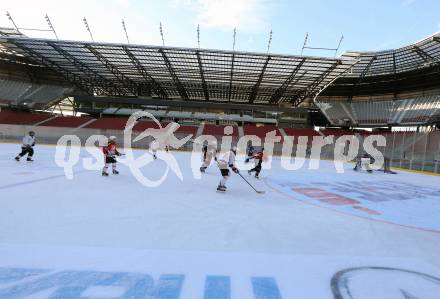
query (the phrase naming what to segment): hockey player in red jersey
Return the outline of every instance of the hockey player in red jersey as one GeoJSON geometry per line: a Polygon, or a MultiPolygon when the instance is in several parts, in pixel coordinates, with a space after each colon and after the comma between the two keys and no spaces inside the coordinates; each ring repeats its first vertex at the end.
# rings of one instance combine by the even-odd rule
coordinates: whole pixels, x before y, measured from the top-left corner
{"type": "Polygon", "coordinates": [[[104,176],[108,176],[108,175],[107,171],[110,164],[112,164],[112,170],[113,174],[119,174],[119,173],[116,169],[116,165],[117,161],[116,160],[116,156],[120,156],[122,155],[117,149],[116,138],[115,136],[111,136],[108,141],[108,145],[103,147],[103,151],[105,158],[105,165],[102,171],[102,175],[104,176]]]}
{"type": "Polygon", "coordinates": [[[264,153],[264,148],[262,148],[262,149],[252,156],[250,159],[254,159],[255,165],[255,167],[249,170],[248,171],[249,175],[253,172],[255,171],[255,178],[259,179],[258,178],[262,168],[262,164],[264,153]]]}

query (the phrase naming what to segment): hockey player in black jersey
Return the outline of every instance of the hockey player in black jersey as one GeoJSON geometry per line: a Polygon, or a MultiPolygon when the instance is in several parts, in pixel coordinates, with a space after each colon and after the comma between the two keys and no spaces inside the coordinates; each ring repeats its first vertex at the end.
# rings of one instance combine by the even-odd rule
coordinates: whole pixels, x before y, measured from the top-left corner
{"type": "Polygon", "coordinates": [[[255,172],[255,178],[259,179],[258,178],[262,168],[262,164],[264,153],[264,148],[263,148],[250,158],[250,159],[254,159],[255,165],[255,167],[249,170],[248,171],[249,176],[252,172],[255,172]]]}
{"type": "Polygon", "coordinates": [[[252,157],[254,153],[254,148],[251,144],[247,149],[247,158],[245,159],[245,163],[249,163],[249,162],[252,157]]]}

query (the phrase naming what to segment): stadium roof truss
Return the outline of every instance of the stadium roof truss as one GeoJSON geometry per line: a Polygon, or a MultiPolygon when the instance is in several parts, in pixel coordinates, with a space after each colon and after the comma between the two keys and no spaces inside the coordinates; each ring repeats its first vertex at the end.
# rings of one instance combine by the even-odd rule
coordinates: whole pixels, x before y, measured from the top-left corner
{"type": "MultiPolygon", "coordinates": [[[[343,75],[358,62],[356,55],[338,58],[326,58],[253,53],[243,52],[185,48],[160,47],[125,44],[96,43],[40,39],[24,37],[5,36],[0,38],[0,45],[9,52],[31,58],[36,62],[56,71],[76,87],[90,95],[137,97],[142,96],[150,96],[161,99],[176,99],[190,101],[266,104],[290,103],[294,106],[300,105],[306,98],[315,96],[336,79],[343,75]]],[[[414,54],[420,57],[415,49],[414,54]]]]}
{"type": "Polygon", "coordinates": [[[359,77],[368,76],[389,75],[422,69],[434,66],[440,66],[440,33],[435,34],[410,45],[396,49],[376,52],[355,52],[353,51],[347,52],[341,57],[350,58],[355,58],[361,60],[352,69],[343,76],[348,77],[359,77]]]}

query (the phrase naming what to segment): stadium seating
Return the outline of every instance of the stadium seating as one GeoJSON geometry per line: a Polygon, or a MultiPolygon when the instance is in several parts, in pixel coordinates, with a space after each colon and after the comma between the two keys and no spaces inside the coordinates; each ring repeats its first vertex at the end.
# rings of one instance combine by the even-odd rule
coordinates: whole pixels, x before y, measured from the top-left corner
{"type": "Polygon", "coordinates": [[[320,136],[320,134],[316,131],[312,129],[304,128],[283,128],[283,129],[287,136],[293,136],[297,137],[302,136],[306,136],[311,137],[316,136],[320,136]]]}
{"type": "Polygon", "coordinates": [[[41,126],[56,127],[66,127],[75,128],[79,127],[84,124],[93,119],[94,118],[88,117],[83,117],[63,116],[65,117],[60,116],[49,120],[41,124],[41,126]]]}
{"type": "Polygon", "coordinates": [[[16,81],[10,80],[0,79],[0,99],[3,99],[7,101],[15,101],[21,97],[23,95],[24,91],[28,90],[32,87],[31,83],[16,81]]]}
{"type": "Polygon", "coordinates": [[[393,103],[392,101],[379,101],[373,102],[368,101],[364,102],[360,102],[352,103],[351,106],[354,111],[354,115],[356,115],[357,119],[357,123],[362,124],[385,124],[389,122],[389,119],[392,113],[393,103]]]}
{"type": "Polygon", "coordinates": [[[342,101],[323,100],[317,104],[322,110],[334,125],[343,125],[345,119],[353,120],[356,124],[363,125],[383,125],[400,123],[407,124],[420,124],[428,122],[440,107],[440,96],[436,95],[427,96],[410,97],[398,100],[393,100],[367,99],[360,101],[354,101],[350,103],[342,101]]]}
{"type": "MultiPolygon", "coordinates": [[[[140,121],[134,126],[133,130],[136,131],[143,131],[150,128],[159,129],[159,127],[155,122],[151,121],[140,121]]],[[[198,127],[196,126],[181,125],[177,130],[176,133],[188,134],[192,134],[195,135],[197,131],[198,127]]],[[[170,122],[161,122],[162,128],[165,128],[169,123],[170,122]]]]}
{"type": "Polygon", "coordinates": [[[35,103],[47,103],[54,100],[58,99],[72,88],[53,85],[45,85],[19,81],[3,79],[0,79],[0,100],[7,102],[13,102],[18,103],[29,102],[31,108],[35,103]]]}
{"type": "Polygon", "coordinates": [[[349,130],[339,129],[335,129],[332,128],[328,129],[324,129],[320,131],[326,136],[332,135],[337,136],[349,135],[353,135],[356,133],[354,132],[349,130]]]}
{"type": "MultiPolygon", "coordinates": [[[[221,136],[225,135],[224,132],[225,125],[221,125],[205,124],[204,127],[203,134],[206,135],[221,136]]],[[[237,126],[232,126],[233,130],[233,132],[231,136],[238,136],[238,130],[237,126]]]]}
{"type": "Polygon", "coordinates": [[[440,106],[440,96],[429,96],[427,97],[422,97],[416,98],[410,101],[406,101],[409,103],[406,106],[406,113],[402,119],[402,122],[407,123],[421,123],[429,121],[430,118],[436,111],[440,106]]]}
{"type": "Polygon", "coordinates": [[[320,131],[326,136],[333,135],[337,137],[338,137],[345,135],[354,135],[358,134],[362,136],[366,136],[371,134],[371,132],[363,130],[352,130],[333,128],[327,128],[329,129],[324,129],[320,131]]]}
{"type": "Polygon", "coordinates": [[[128,118],[117,118],[107,117],[103,117],[98,119],[94,122],[86,126],[85,127],[85,128],[89,128],[105,130],[124,130],[128,118]]]}
{"type": "MultiPolygon", "coordinates": [[[[159,129],[159,127],[155,122],[151,121],[140,121],[136,123],[136,124],[133,128],[134,131],[143,131],[150,128],[159,129]]],[[[164,127],[168,124],[166,123],[161,123],[162,127],[164,127]]],[[[125,123],[124,126],[125,128],[125,123]]]]}
{"type": "Polygon", "coordinates": [[[37,114],[24,112],[8,111],[1,111],[0,114],[0,123],[3,124],[26,125],[34,125],[38,123],[48,119],[52,117],[52,115],[46,114],[37,114]]]}
{"type": "MultiPolygon", "coordinates": [[[[343,106],[343,102],[339,101],[324,101],[326,102],[321,102],[317,103],[318,107],[329,117],[331,122],[335,124],[341,124],[343,123],[345,119],[350,119],[350,117],[344,109],[343,106]]],[[[346,104],[346,107],[350,105],[346,104]]]]}
{"type": "Polygon", "coordinates": [[[277,128],[277,127],[269,125],[265,126],[246,125],[242,128],[244,129],[244,134],[247,135],[255,135],[262,139],[265,139],[267,133],[274,131],[275,131],[276,135],[281,137],[281,141],[283,141],[282,135],[278,129],[277,128]]]}

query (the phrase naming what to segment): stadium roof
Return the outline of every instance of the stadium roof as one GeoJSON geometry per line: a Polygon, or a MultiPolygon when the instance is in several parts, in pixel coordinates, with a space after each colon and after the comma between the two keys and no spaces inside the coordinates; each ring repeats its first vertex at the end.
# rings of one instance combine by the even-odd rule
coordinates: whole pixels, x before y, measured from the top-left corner
{"type": "Polygon", "coordinates": [[[413,44],[401,48],[376,52],[360,52],[350,51],[342,55],[342,57],[359,59],[359,62],[353,67],[352,71],[346,74],[345,77],[361,77],[366,76],[389,75],[401,73],[429,67],[440,64],[440,31],[413,44]]]}
{"type": "Polygon", "coordinates": [[[165,99],[176,99],[190,101],[204,101],[236,103],[269,104],[289,103],[295,106],[316,95],[332,82],[346,72],[358,61],[355,56],[336,58],[330,58],[282,55],[189,48],[161,47],[153,46],[53,40],[24,37],[10,35],[0,37],[0,46],[3,52],[28,57],[50,69],[56,71],[79,89],[91,95],[122,96],[128,97],[149,96],[165,99]]]}

